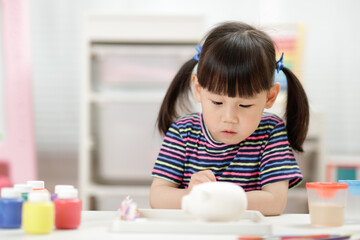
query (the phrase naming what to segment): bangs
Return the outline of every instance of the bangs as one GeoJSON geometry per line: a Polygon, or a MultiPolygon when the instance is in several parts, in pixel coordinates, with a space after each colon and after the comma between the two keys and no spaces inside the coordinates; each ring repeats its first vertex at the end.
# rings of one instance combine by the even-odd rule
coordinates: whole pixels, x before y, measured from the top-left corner
{"type": "MultiPolygon", "coordinates": [[[[273,83],[275,69],[273,61],[265,53],[263,44],[257,42],[255,36],[253,39],[249,33],[235,33],[210,45],[201,57],[198,68],[198,77],[200,85],[204,88],[213,93],[221,95],[226,95],[230,97],[251,97],[265,90],[269,90],[273,83]]],[[[275,60],[275,51],[273,51],[274,58],[275,60]]],[[[272,47],[272,41],[270,39],[272,47]]]]}

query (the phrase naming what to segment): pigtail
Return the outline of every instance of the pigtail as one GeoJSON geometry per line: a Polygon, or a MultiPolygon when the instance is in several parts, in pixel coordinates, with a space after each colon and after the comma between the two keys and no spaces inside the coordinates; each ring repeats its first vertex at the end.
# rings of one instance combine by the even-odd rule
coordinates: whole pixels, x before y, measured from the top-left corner
{"type": "Polygon", "coordinates": [[[160,133],[165,134],[172,123],[179,116],[178,109],[189,109],[189,107],[184,105],[188,102],[188,95],[191,89],[191,78],[192,72],[198,61],[191,59],[184,64],[177,73],[170,85],[165,96],[159,111],[157,122],[158,129],[160,133]]]}
{"type": "Polygon", "coordinates": [[[286,121],[286,127],[290,144],[293,149],[300,152],[303,152],[303,148],[302,146],[307,134],[309,122],[309,105],[307,97],[305,92],[300,82],[296,76],[287,68],[283,67],[282,71],[283,71],[287,79],[287,101],[285,117],[286,121]]]}

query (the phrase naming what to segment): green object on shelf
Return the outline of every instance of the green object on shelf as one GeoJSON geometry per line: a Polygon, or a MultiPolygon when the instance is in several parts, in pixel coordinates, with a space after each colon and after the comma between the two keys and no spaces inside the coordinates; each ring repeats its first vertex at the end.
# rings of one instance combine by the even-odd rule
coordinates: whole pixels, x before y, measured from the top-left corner
{"type": "Polygon", "coordinates": [[[337,168],[337,181],[340,180],[356,180],[356,168],[343,168],[339,167],[341,168],[337,168]]]}

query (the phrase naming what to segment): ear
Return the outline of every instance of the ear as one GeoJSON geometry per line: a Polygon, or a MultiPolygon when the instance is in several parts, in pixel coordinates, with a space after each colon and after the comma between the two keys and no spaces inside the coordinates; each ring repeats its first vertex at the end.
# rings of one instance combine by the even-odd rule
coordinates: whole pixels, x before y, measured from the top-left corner
{"type": "Polygon", "coordinates": [[[265,106],[266,109],[267,107],[267,109],[272,107],[279,93],[280,89],[280,83],[275,83],[270,90],[268,94],[267,99],[265,106]]]}
{"type": "Polygon", "coordinates": [[[198,79],[196,75],[194,75],[196,74],[192,75],[192,79],[193,89],[196,101],[200,103],[201,101],[200,95],[201,97],[200,91],[201,87],[198,81],[198,79]]]}

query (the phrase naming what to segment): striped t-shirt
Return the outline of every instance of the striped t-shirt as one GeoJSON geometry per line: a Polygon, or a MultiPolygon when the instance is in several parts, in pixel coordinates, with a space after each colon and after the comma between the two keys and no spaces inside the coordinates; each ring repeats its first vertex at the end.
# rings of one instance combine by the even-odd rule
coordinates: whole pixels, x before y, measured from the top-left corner
{"type": "Polygon", "coordinates": [[[217,180],[236,183],[242,187],[245,191],[260,190],[267,184],[289,179],[289,188],[296,186],[302,181],[302,175],[288,141],[286,129],[283,120],[272,114],[264,113],[256,130],[247,138],[238,144],[234,145],[223,144],[212,139],[203,121],[201,114],[195,113],[178,119],[171,126],[166,134],[152,172],[152,176],[164,179],[170,181],[179,185],[179,188],[187,188],[192,175],[199,171],[210,169],[214,174],[217,180]]]}

